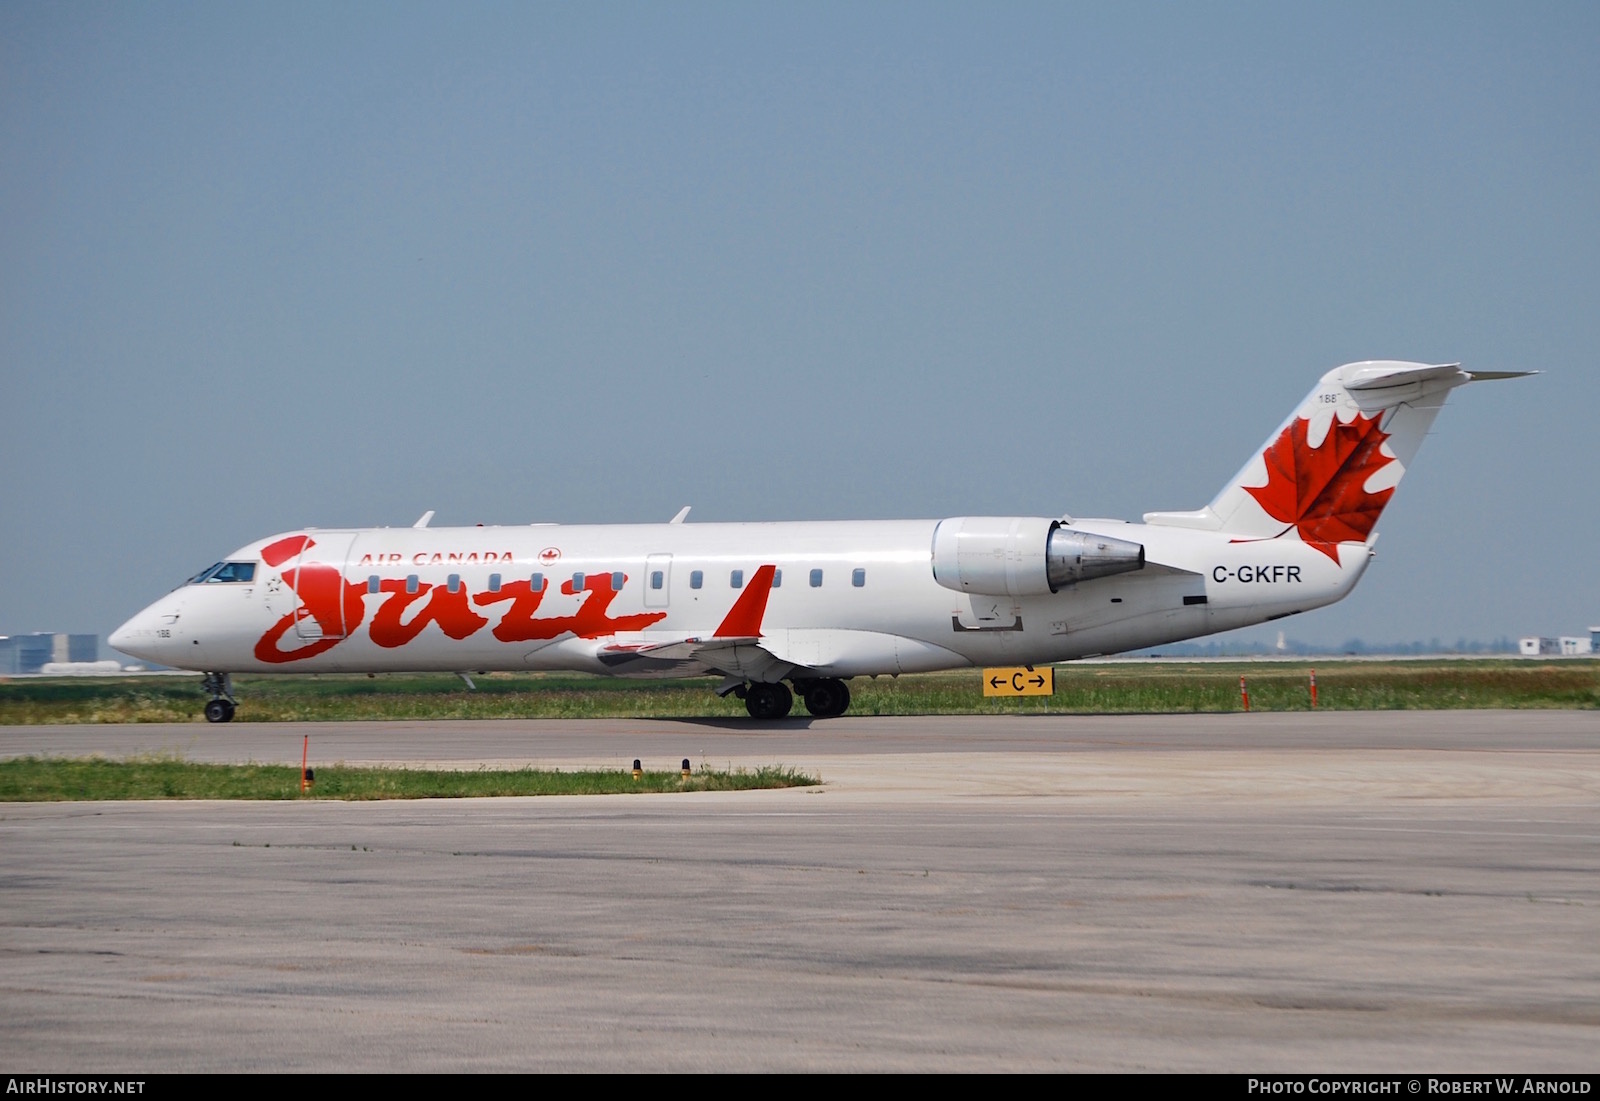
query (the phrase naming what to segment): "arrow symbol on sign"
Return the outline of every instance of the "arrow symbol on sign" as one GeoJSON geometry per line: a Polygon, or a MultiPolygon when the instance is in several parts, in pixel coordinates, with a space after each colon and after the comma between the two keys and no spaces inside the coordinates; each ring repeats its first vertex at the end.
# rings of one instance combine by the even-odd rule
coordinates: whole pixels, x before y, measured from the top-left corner
{"type": "Polygon", "coordinates": [[[1001,678],[997,677],[992,677],[989,683],[990,683],[991,687],[998,689],[1002,683],[1006,683],[1001,678]]]}

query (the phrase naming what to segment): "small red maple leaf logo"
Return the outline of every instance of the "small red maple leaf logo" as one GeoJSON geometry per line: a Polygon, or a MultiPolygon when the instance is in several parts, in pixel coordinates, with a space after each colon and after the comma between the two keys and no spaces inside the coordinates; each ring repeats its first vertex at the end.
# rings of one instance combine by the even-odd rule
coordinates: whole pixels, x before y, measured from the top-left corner
{"type": "Polygon", "coordinates": [[[1371,475],[1396,460],[1379,449],[1390,436],[1378,426],[1378,419],[1358,415],[1346,424],[1335,417],[1321,446],[1313,449],[1308,443],[1309,418],[1296,418],[1264,452],[1269,482],[1263,487],[1244,487],[1271,517],[1296,528],[1303,540],[1338,562],[1336,544],[1345,541],[1365,542],[1393,492],[1393,487],[1369,493],[1363,487],[1371,475]]]}

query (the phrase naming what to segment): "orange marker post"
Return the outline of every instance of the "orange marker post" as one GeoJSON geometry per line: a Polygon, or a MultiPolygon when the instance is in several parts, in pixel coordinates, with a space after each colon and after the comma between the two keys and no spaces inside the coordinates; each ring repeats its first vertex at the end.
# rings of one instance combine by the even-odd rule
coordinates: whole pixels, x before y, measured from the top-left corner
{"type": "Polygon", "coordinates": [[[302,767],[300,775],[300,792],[303,796],[307,790],[307,784],[306,780],[307,768],[309,739],[309,735],[305,735],[303,745],[302,767]]]}
{"type": "Polygon", "coordinates": [[[1242,674],[1240,677],[1240,691],[1243,709],[1246,713],[1250,711],[1250,702],[1245,678],[1242,674]]]}
{"type": "Polygon", "coordinates": [[[1313,667],[1310,671],[1309,691],[1310,689],[1310,700],[1312,709],[1316,709],[1318,704],[1317,685],[1315,671],[1313,667]]]}

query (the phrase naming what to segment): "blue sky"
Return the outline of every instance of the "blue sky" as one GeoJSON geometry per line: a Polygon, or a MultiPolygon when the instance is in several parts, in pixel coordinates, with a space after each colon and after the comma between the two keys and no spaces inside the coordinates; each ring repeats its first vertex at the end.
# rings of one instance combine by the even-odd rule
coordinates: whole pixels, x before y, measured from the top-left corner
{"type": "Polygon", "coordinates": [[[1594,422],[1600,395],[1600,7],[1580,4],[1165,5],[65,4],[0,6],[0,632],[109,629],[184,577],[253,537],[302,526],[405,524],[432,508],[439,524],[664,520],[689,503],[695,520],[1059,514],[1120,516],[1202,506],[1327,368],[1355,359],[1399,358],[1546,373],[1457,392],[1382,521],[1378,560],[1350,600],[1292,622],[1290,635],[1315,641],[1573,633],[1600,621],[1594,422]]]}

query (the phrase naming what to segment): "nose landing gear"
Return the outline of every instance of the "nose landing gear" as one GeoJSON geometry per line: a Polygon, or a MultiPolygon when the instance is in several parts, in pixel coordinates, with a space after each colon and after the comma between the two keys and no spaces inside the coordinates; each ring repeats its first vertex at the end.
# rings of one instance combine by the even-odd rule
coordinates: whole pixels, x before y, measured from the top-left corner
{"type": "Polygon", "coordinates": [[[234,718],[236,703],[233,697],[231,683],[231,675],[224,673],[206,673],[202,683],[202,688],[213,697],[204,705],[203,713],[206,720],[211,723],[226,723],[234,718]]]}

